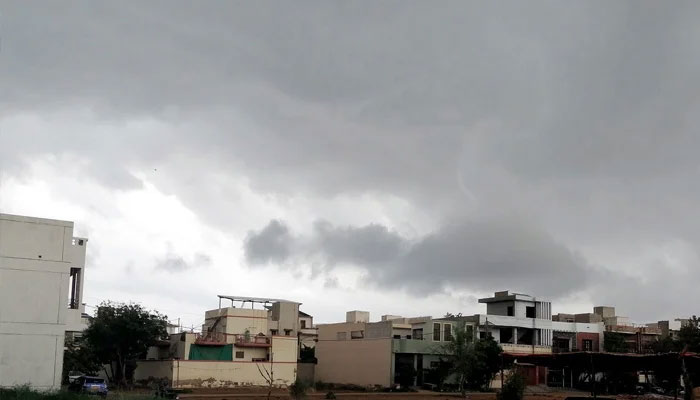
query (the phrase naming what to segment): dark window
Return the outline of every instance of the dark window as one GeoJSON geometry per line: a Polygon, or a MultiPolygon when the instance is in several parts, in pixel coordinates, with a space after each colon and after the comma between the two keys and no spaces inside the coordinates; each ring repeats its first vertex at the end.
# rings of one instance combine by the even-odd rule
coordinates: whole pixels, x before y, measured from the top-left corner
{"type": "Polygon", "coordinates": [[[69,283],[69,309],[78,309],[80,304],[80,298],[81,274],[82,272],[80,268],[70,268],[69,283]]]}
{"type": "Polygon", "coordinates": [[[514,307],[512,306],[508,306],[507,309],[507,316],[514,316],[514,307]]]}
{"type": "Polygon", "coordinates": [[[418,340],[423,340],[423,329],[413,329],[413,337],[418,340]]]}
{"type": "Polygon", "coordinates": [[[285,332],[285,336],[291,336],[291,334],[292,330],[290,329],[285,329],[284,332],[285,332]]]}
{"type": "Polygon", "coordinates": [[[584,339],[582,342],[583,350],[586,351],[593,351],[593,341],[589,339],[584,339]]]}
{"type": "Polygon", "coordinates": [[[526,317],[529,318],[536,318],[536,314],[535,307],[533,306],[530,306],[526,307],[526,317]]]}
{"type": "Polygon", "coordinates": [[[484,339],[491,336],[490,332],[481,331],[483,332],[479,332],[479,338],[484,339]]]}
{"type": "Polygon", "coordinates": [[[433,340],[436,341],[440,341],[441,339],[441,328],[439,323],[434,323],[433,326],[433,340]]]}
{"type": "Polygon", "coordinates": [[[447,341],[452,341],[452,334],[451,329],[452,331],[452,325],[450,324],[444,324],[444,340],[447,341]]]}
{"type": "Polygon", "coordinates": [[[396,339],[401,339],[401,336],[399,335],[393,335],[393,338],[396,339]]]}
{"type": "Polygon", "coordinates": [[[235,356],[235,358],[240,359],[244,358],[244,352],[242,351],[236,351],[235,356]]]}
{"type": "Polygon", "coordinates": [[[306,320],[302,320],[301,319],[300,324],[301,329],[305,329],[306,327],[306,320]]]}
{"type": "Polygon", "coordinates": [[[411,335],[407,335],[406,338],[407,339],[412,339],[412,336],[411,335]]]}
{"type": "Polygon", "coordinates": [[[278,334],[278,330],[274,329],[271,329],[270,332],[271,336],[274,336],[278,334]]]}
{"type": "Polygon", "coordinates": [[[351,331],[351,339],[360,339],[364,338],[364,331],[351,331]]]}

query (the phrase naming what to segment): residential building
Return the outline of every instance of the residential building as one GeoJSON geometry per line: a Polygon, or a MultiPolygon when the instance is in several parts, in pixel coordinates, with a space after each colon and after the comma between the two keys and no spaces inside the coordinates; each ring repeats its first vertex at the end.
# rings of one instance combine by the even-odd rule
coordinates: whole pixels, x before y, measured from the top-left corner
{"type": "Polygon", "coordinates": [[[298,332],[300,349],[304,347],[311,348],[315,347],[318,335],[318,331],[313,322],[313,317],[305,312],[299,311],[299,330],[298,332]]]}
{"type": "Polygon", "coordinates": [[[432,318],[428,316],[408,318],[392,315],[384,315],[379,322],[370,322],[369,313],[362,311],[351,311],[346,314],[346,322],[318,325],[318,341],[316,345],[316,357],[318,361],[316,368],[316,380],[334,383],[386,387],[405,381],[406,375],[410,375],[409,379],[416,385],[430,383],[426,373],[439,362],[445,343],[452,340],[452,336],[456,326],[462,325],[474,330],[473,318],[469,317],[432,318]]]}
{"type": "Polygon", "coordinates": [[[84,271],[87,239],[73,236],[74,222],[0,214],[0,386],[11,386],[27,384],[34,388],[50,390],[60,388],[65,337],[81,332],[87,325],[82,300],[85,277],[84,271]]]}
{"type": "Polygon", "coordinates": [[[529,295],[502,291],[495,293],[493,297],[479,299],[479,303],[487,304],[487,314],[477,314],[480,337],[491,336],[500,344],[504,352],[514,354],[528,354],[551,353],[553,332],[551,308],[551,302],[538,299],[529,295]]]}
{"type": "Polygon", "coordinates": [[[288,385],[296,380],[299,342],[306,328],[302,328],[299,309],[300,303],[281,299],[260,298],[219,295],[219,307],[205,312],[205,322],[200,333],[183,333],[171,335],[170,339],[149,350],[147,360],[139,361],[135,373],[136,381],[166,379],[175,387],[222,387],[244,385],[267,385],[266,374],[270,371],[274,377],[274,385],[288,385]],[[231,306],[222,306],[222,301],[231,301],[231,306]]]}
{"type": "Polygon", "coordinates": [[[654,329],[658,329],[662,338],[669,337],[676,338],[680,332],[681,328],[688,323],[688,319],[675,319],[673,320],[665,320],[659,321],[655,323],[646,324],[647,328],[654,329]]]}
{"type": "MultiPolygon", "coordinates": [[[[363,311],[347,311],[345,322],[318,325],[318,331],[316,379],[327,382],[373,386],[390,386],[404,381],[402,374],[412,369],[415,374],[414,384],[419,385],[430,382],[430,373],[438,364],[445,351],[445,343],[451,341],[456,328],[460,326],[474,333],[473,338],[490,336],[499,344],[504,352],[512,355],[549,354],[553,351],[554,338],[557,338],[557,351],[575,351],[579,350],[600,351],[602,347],[604,327],[602,322],[588,322],[597,318],[584,315],[567,317],[564,321],[552,321],[551,302],[524,294],[502,291],[495,293],[493,297],[480,299],[479,303],[486,304],[486,314],[448,316],[443,318],[421,317],[406,318],[394,315],[384,315],[378,322],[370,322],[370,313],[363,311]]],[[[547,369],[521,366],[528,375],[528,384],[546,383],[547,369]]],[[[491,383],[498,386],[500,381],[491,383]]]]}
{"type": "Polygon", "coordinates": [[[615,333],[623,336],[629,352],[641,353],[650,351],[652,344],[662,337],[662,329],[656,324],[635,324],[630,322],[630,318],[616,315],[615,307],[607,306],[598,306],[594,308],[594,313],[601,317],[605,326],[605,331],[615,333]]]}

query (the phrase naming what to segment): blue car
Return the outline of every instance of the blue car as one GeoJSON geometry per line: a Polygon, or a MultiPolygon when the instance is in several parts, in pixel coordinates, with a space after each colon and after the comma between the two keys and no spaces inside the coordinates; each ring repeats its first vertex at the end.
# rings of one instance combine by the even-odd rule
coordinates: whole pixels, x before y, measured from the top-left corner
{"type": "Polygon", "coordinates": [[[103,396],[103,397],[107,396],[108,392],[107,384],[103,378],[87,376],[80,376],[73,381],[69,386],[69,390],[75,392],[87,394],[91,394],[103,396]]]}

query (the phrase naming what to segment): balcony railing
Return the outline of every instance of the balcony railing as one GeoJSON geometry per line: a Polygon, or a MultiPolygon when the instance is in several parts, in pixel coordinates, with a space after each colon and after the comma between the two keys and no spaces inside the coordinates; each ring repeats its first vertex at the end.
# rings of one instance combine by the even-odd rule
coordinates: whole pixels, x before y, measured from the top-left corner
{"type": "Polygon", "coordinates": [[[235,340],[234,341],[235,346],[240,347],[271,347],[271,337],[261,336],[235,335],[234,335],[235,340]]]}
{"type": "Polygon", "coordinates": [[[501,343],[500,345],[504,353],[519,354],[552,354],[552,347],[550,346],[535,345],[521,344],[501,343]]]}
{"type": "Polygon", "coordinates": [[[197,334],[195,340],[195,344],[199,345],[218,346],[222,346],[228,344],[233,344],[238,347],[271,347],[271,338],[266,336],[258,336],[239,334],[228,334],[221,332],[206,332],[208,333],[197,334]]]}

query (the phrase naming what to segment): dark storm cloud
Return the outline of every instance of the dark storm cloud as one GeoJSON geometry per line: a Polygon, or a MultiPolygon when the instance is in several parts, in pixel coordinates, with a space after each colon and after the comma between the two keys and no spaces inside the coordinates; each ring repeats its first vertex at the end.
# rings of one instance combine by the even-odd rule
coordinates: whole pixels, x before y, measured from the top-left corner
{"type": "MultiPolygon", "coordinates": [[[[175,195],[205,221],[225,231],[234,225],[230,210],[236,209],[238,178],[243,177],[257,193],[330,197],[335,195],[388,194],[402,199],[439,221],[486,218],[511,212],[531,217],[548,235],[517,223],[477,228],[487,237],[503,236],[512,249],[525,242],[532,253],[522,254],[512,275],[532,289],[541,289],[531,276],[557,272],[554,263],[573,274],[561,284],[574,290],[586,264],[565,248],[614,253],[616,248],[644,249],[668,240],[683,239],[696,253],[700,242],[699,188],[700,108],[698,1],[675,2],[673,8],[657,2],[571,3],[540,1],[522,3],[441,1],[437,3],[403,1],[366,4],[329,2],[208,2],[206,6],[185,2],[43,4],[36,8],[23,1],[2,1],[0,84],[0,172],[21,175],[27,161],[49,154],[72,155],[89,160],[81,173],[115,189],[129,189],[141,184],[131,173],[145,171],[160,191],[175,195]]],[[[452,235],[481,243],[472,225],[445,224],[433,234],[411,243],[382,227],[316,227],[311,237],[320,243],[300,243],[301,249],[287,249],[282,243],[295,242],[282,225],[265,232],[258,243],[248,241],[249,261],[274,263],[307,249],[323,249],[324,262],[372,265],[379,283],[389,286],[400,277],[395,260],[412,255],[400,265],[417,277],[428,262],[436,269],[425,285],[437,285],[460,274],[459,257],[469,259],[469,270],[483,282],[492,282],[483,268],[502,272],[515,259],[514,253],[460,253],[452,235]]],[[[644,311],[644,302],[634,302],[650,284],[632,278],[618,298],[644,311]]],[[[663,282],[672,292],[697,278],[698,260],[690,258],[688,269],[663,282]]],[[[637,266],[601,261],[603,268],[632,274],[637,266]]],[[[700,294],[692,290],[689,301],[700,302],[700,294]]]]}
{"type": "Polygon", "coordinates": [[[517,218],[502,218],[449,224],[436,232],[416,240],[409,240],[383,226],[375,224],[362,227],[335,227],[325,221],[317,223],[310,237],[292,236],[286,226],[275,220],[257,234],[249,235],[245,249],[249,259],[286,263],[291,262],[305,265],[320,259],[325,261],[325,270],[329,271],[341,264],[359,266],[367,272],[367,283],[395,289],[417,289],[427,292],[439,291],[446,288],[488,291],[492,288],[503,286],[505,281],[514,288],[542,295],[559,297],[587,288],[589,284],[588,276],[596,271],[582,257],[556,241],[546,233],[517,218]],[[284,227],[283,234],[274,235],[274,240],[269,239],[271,226],[284,227]],[[268,248],[260,245],[267,242],[275,243],[268,248]],[[285,248],[283,257],[278,248],[285,248]]]}
{"type": "Polygon", "coordinates": [[[171,253],[169,253],[163,258],[158,260],[156,264],[156,269],[163,270],[173,273],[183,272],[209,266],[212,261],[209,255],[202,253],[195,253],[191,261],[186,260],[183,256],[171,253]]]}
{"type": "Polygon", "coordinates": [[[249,262],[256,263],[275,263],[284,262],[290,254],[290,249],[293,239],[290,234],[288,228],[283,222],[276,220],[271,220],[268,225],[263,228],[259,231],[250,231],[246,237],[244,245],[246,258],[249,262]]]}

